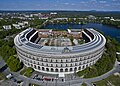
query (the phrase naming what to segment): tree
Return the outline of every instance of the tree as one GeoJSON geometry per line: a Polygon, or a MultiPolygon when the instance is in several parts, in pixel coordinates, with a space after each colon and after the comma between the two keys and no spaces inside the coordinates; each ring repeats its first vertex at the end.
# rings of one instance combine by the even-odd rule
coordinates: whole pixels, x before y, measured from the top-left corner
{"type": "Polygon", "coordinates": [[[115,63],[116,59],[116,44],[117,44],[116,40],[109,37],[105,37],[107,38],[107,42],[105,46],[106,47],[106,51],[104,52],[102,56],[96,63],[96,64],[89,68],[87,68],[84,70],[78,72],[78,76],[80,76],[84,75],[84,78],[89,78],[99,76],[111,70],[113,67],[115,63]]]}
{"type": "Polygon", "coordinates": [[[22,64],[19,60],[19,59],[13,56],[10,56],[8,60],[7,59],[7,64],[11,71],[15,72],[21,69],[22,68],[22,64]]]}

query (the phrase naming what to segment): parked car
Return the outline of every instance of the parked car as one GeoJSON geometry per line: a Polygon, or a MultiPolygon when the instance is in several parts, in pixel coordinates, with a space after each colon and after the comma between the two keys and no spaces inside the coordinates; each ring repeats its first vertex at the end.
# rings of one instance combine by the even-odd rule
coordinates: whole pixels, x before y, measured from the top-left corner
{"type": "Polygon", "coordinates": [[[11,73],[7,75],[6,78],[10,79],[11,77],[12,79],[13,75],[11,73]]]}

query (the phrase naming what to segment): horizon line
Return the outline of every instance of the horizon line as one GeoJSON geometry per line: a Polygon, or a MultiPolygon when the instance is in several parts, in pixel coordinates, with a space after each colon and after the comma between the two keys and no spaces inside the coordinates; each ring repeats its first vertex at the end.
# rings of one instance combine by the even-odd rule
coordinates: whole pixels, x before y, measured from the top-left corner
{"type": "Polygon", "coordinates": [[[23,9],[19,10],[21,9],[15,10],[17,9],[9,9],[11,10],[7,9],[9,10],[3,9],[4,10],[1,9],[0,11],[76,11],[80,12],[81,11],[85,11],[98,12],[120,12],[120,10],[38,10],[26,9],[28,10],[23,9]]]}

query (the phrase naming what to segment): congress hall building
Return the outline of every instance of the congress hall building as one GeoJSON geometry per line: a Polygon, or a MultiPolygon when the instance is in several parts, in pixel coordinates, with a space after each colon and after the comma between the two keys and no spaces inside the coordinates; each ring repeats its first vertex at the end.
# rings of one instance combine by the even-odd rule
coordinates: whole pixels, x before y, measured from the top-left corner
{"type": "Polygon", "coordinates": [[[75,29],[69,30],[71,29],[65,30],[61,30],[43,29],[37,29],[29,28],[20,33],[15,37],[14,41],[16,48],[18,58],[23,62],[25,66],[30,67],[31,67],[36,71],[49,74],[71,74],[85,69],[86,68],[91,66],[97,62],[99,58],[101,58],[102,55],[104,51],[106,40],[104,36],[102,34],[91,28],[85,29],[75,29]]]}

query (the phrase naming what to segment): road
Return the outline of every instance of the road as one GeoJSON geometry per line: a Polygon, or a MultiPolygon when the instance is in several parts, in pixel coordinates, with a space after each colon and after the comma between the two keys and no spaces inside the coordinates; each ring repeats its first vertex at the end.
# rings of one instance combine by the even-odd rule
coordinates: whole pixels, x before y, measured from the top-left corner
{"type": "MultiPolygon", "coordinates": [[[[28,83],[33,83],[44,86],[80,86],[80,84],[85,83],[89,86],[92,86],[92,84],[90,83],[94,82],[99,81],[106,78],[111,75],[115,73],[120,71],[120,64],[116,61],[114,68],[110,71],[100,76],[93,78],[83,79],[85,78],[78,78],[78,77],[71,80],[67,80],[64,82],[61,81],[57,81],[57,84],[55,80],[53,81],[43,81],[37,80],[30,78],[28,78],[24,76],[19,74],[19,72],[11,72],[9,69],[8,67],[6,70],[5,69],[3,73],[6,75],[10,73],[12,73],[15,78],[19,80],[23,80],[24,82],[23,86],[27,86],[30,84],[28,83]]],[[[2,61],[5,66],[5,63],[1,60],[0,59],[0,63],[2,61]]]]}
{"type": "Polygon", "coordinates": [[[25,80],[24,86],[28,86],[28,83],[33,83],[45,86],[81,86],[79,85],[84,82],[85,83],[89,86],[92,86],[92,84],[90,83],[94,82],[99,81],[106,78],[111,75],[115,73],[120,71],[120,65],[116,63],[115,67],[110,71],[100,76],[93,78],[84,79],[82,78],[75,78],[75,79],[63,82],[61,81],[57,81],[57,85],[56,85],[56,81],[51,82],[53,81],[40,81],[25,77],[16,73],[13,73],[15,77],[22,79],[24,82],[25,80]]]}

